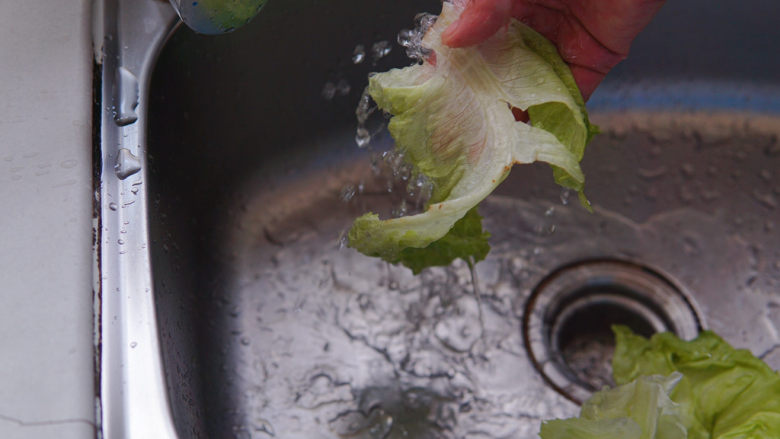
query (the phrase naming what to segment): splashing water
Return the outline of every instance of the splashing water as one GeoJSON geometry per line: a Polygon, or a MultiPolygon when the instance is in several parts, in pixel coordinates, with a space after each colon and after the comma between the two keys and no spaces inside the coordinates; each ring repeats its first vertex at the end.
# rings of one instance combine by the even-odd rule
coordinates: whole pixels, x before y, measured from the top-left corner
{"type": "Polygon", "coordinates": [[[388,55],[392,51],[392,47],[388,41],[383,40],[373,44],[370,52],[372,59],[372,64],[374,65],[381,59],[388,55]]]}
{"type": "Polygon", "coordinates": [[[365,58],[365,48],[361,43],[354,48],[352,60],[353,64],[359,64],[363,62],[365,58]]]}
{"type": "Polygon", "coordinates": [[[420,13],[415,18],[415,26],[412,30],[405,29],[400,32],[397,37],[398,44],[405,48],[406,55],[417,62],[422,62],[430,55],[431,51],[422,45],[422,40],[425,34],[436,21],[438,16],[426,13],[420,13]]]}
{"type": "MultiPolygon", "coordinates": [[[[391,217],[400,217],[420,212],[430,198],[433,191],[433,185],[427,177],[413,168],[405,159],[404,154],[394,150],[386,151],[374,151],[371,146],[372,139],[386,130],[386,120],[389,116],[378,111],[366,88],[359,99],[356,111],[357,126],[355,134],[355,142],[359,148],[368,149],[371,154],[371,169],[376,177],[385,179],[386,192],[402,195],[391,212],[391,217]]],[[[422,13],[415,16],[415,26],[412,30],[405,29],[398,33],[397,42],[405,49],[407,56],[416,62],[421,62],[431,54],[430,50],[423,47],[422,40],[424,35],[437,19],[436,15],[422,13]]],[[[373,63],[390,53],[391,47],[387,41],[379,41],[372,46],[370,52],[373,63]]],[[[365,56],[364,47],[360,44],[354,48],[353,63],[357,64],[362,62],[365,56]]]]}

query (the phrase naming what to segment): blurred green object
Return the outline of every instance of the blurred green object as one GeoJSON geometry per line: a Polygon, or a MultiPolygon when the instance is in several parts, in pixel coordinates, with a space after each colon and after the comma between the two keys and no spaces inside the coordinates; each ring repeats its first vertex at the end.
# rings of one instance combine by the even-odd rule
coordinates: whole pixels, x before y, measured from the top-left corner
{"type": "Polygon", "coordinates": [[[198,33],[212,35],[228,33],[246,24],[254,18],[268,0],[170,0],[183,22],[194,31],[198,33]]]}

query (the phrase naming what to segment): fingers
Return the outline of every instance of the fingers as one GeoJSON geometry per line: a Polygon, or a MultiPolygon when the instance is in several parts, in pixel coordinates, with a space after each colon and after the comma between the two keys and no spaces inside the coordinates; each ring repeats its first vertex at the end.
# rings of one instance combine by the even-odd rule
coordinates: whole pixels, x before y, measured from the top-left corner
{"type": "Polygon", "coordinates": [[[581,92],[583,98],[586,102],[604,78],[605,74],[601,73],[576,65],[570,65],[571,71],[577,85],[581,92]]]}
{"type": "Polygon", "coordinates": [[[577,18],[569,14],[567,9],[558,2],[548,1],[544,4],[528,4],[522,12],[513,11],[515,18],[522,21],[554,43],[564,61],[570,64],[585,67],[602,73],[606,73],[625,57],[621,54],[613,52],[606,47],[593,37],[577,18]]]}
{"type": "Polygon", "coordinates": [[[663,5],[665,0],[584,0],[586,1],[569,2],[571,13],[578,18],[585,28],[599,41],[611,51],[624,55],[628,53],[631,43],[640,31],[644,28],[663,5]]]}
{"type": "Polygon", "coordinates": [[[628,54],[631,43],[636,36],[649,22],[663,4],[664,0],[527,0],[515,2],[511,16],[522,21],[555,43],[561,56],[570,66],[574,77],[586,100],[609,71],[628,54]]]}
{"type": "Polygon", "coordinates": [[[464,47],[480,43],[494,34],[499,28],[507,23],[509,19],[513,0],[470,0],[461,16],[442,33],[442,42],[451,47],[464,47]]]}

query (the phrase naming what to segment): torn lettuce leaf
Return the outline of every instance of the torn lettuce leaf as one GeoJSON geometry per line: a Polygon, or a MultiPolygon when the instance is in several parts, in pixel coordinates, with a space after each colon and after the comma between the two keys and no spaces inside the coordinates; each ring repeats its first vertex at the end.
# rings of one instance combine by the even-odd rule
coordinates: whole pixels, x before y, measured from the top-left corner
{"type": "Polygon", "coordinates": [[[704,331],[693,341],[684,341],[669,333],[656,334],[649,339],[633,334],[629,328],[616,325],[613,329],[616,336],[616,349],[613,359],[613,372],[616,383],[626,383],[644,375],[682,373],[682,378],[670,395],[673,401],[678,403],[688,425],[688,439],[780,439],[780,376],[762,361],[743,349],[735,349],[711,331],[704,331]]]}
{"type": "Polygon", "coordinates": [[[649,339],[635,334],[626,326],[615,326],[616,347],[613,359],[613,376],[619,387],[595,393],[583,406],[579,418],[549,421],[543,424],[540,433],[542,439],[583,439],[587,438],[664,439],[780,439],[780,375],[745,349],[735,349],[711,331],[704,331],[693,341],[684,341],[670,333],[656,334],[649,339]]]}
{"type": "MultiPolygon", "coordinates": [[[[453,49],[441,44],[441,32],[460,15],[463,7],[445,1],[440,16],[424,37],[422,43],[434,56],[422,64],[370,76],[368,91],[379,107],[393,115],[388,126],[397,147],[413,166],[434,183],[432,197],[424,213],[382,221],[376,214],[368,213],[357,219],[348,233],[348,245],[367,255],[379,257],[391,263],[403,263],[417,272],[426,266],[447,264],[455,258],[478,261],[486,254],[485,245],[450,245],[446,242],[464,241],[464,235],[452,227],[471,211],[505,179],[513,165],[543,161],[553,165],[555,179],[561,185],[578,191],[582,200],[584,177],[579,165],[586,144],[597,130],[589,123],[582,98],[569,69],[548,40],[518,21],[514,21],[483,43],[474,47],[453,49]],[[516,121],[511,111],[513,107],[529,112],[530,124],[516,121]],[[448,252],[446,257],[438,254],[444,247],[448,252]]],[[[476,242],[486,236],[480,225],[467,228],[476,242]]]]}
{"type": "Polygon", "coordinates": [[[686,429],[677,404],[669,398],[669,394],[681,378],[680,373],[674,373],[667,377],[658,375],[642,377],[618,387],[597,392],[583,404],[579,418],[575,418],[547,421],[542,424],[540,435],[541,439],[602,439],[606,438],[625,439],[686,439],[686,429]]]}

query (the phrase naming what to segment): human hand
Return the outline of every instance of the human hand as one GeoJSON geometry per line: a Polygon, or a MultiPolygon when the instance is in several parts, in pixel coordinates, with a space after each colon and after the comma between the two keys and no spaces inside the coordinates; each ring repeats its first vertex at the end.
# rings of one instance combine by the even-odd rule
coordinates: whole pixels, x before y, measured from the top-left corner
{"type": "Polygon", "coordinates": [[[649,22],[666,0],[451,0],[457,4],[465,5],[465,9],[459,19],[448,27],[442,35],[442,42],[451,47],[464,47],[480,43],[494,34],[512,17],[525,23],[550,40],[556,45],[561,56],[569,65],[583,96],[587,100],[609,70],[626,57],[633,39],[649,22]]]}

